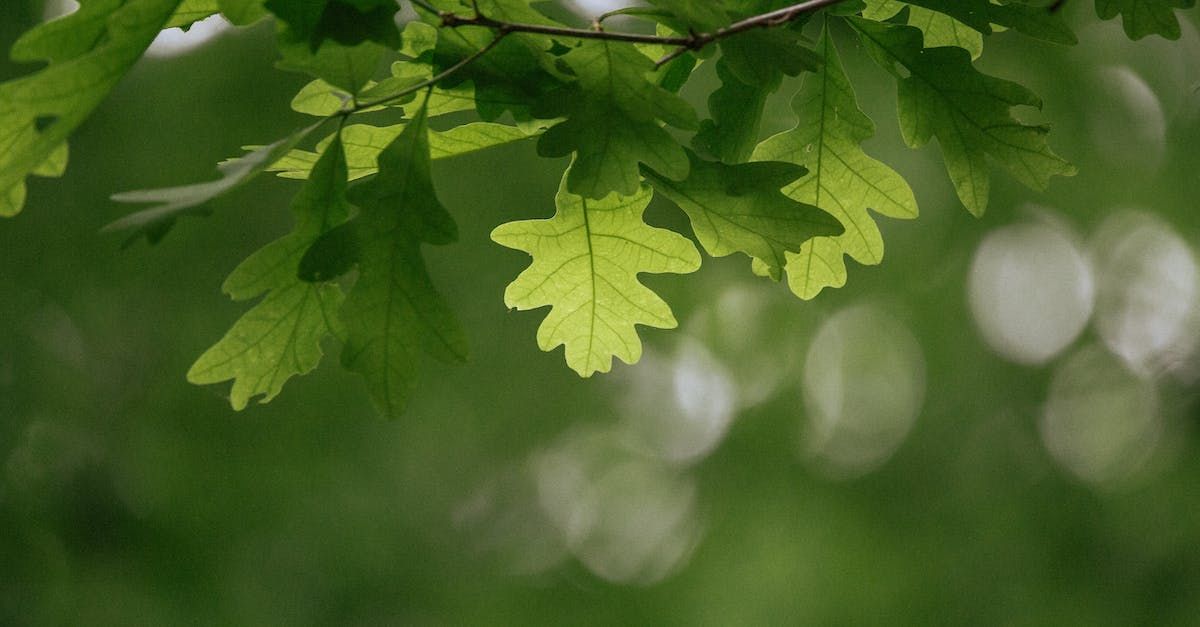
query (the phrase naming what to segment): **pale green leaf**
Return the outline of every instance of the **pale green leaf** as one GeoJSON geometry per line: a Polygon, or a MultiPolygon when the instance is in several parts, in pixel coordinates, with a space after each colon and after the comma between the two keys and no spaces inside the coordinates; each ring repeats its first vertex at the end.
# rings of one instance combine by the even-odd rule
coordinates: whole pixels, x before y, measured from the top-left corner
{"type": "Polygon", "coordinates": [[[506,305],[522,310],[551,306],[551,310],[538,329],[538,347],[548,352],[564,344],[566,363],[582,377],[611,370],[613,356],[631,365],[639,359],[643,350],[635,326],[640,324],[658,328],[673,328],[678,324],[666,302],[638,281],[638,273],[691,273],[700,267],[700,257],[693,244],[681,235],[645,224],[641,217],[652,195],[651,189],[643,185],[631,196],[612,195],[600,200],[588,199],[568,191],[569,169],[556,196],[556,214],[550,219],[517,221],[499,226],[492,233],[492,239],[501,245],[529,253],[534,261],[505,290],[506,305]]]}
{"type": "Polygon", "coordinates": [[[62,147],[68,137],[93,111],[146,49],[177,8],[181,0],[98,0],[85,3],[77,12],[29,30],[13,46],[11,55],[14,60],[27,62],[46,60],[51,64],[35,73],[0,84],[0,159],[0,194],[6,198],[0,208],[5,216],[19,212],[24,179],[36,171],[62,147]]]}
{"type": "Polygon", "coordinates": [[[335,140],[323,153],[310,178],[293,203],[296,225],[291,233],[259,250],[237,267],[225,282],[224,291],[236,300],[250,299],[265,293],[265,297],[239,319],[222,339],[200,356],[188,373],[189,382],[206,385],[233,379],[230,402],[237,411],[245,408],[251,398],[261,395],[264,403],[275,397],[289,378],[312,371],[322,358],[321,341],[329,335],[341,333],[336,315],[344,297],[337,284],[304,282],[296,275],[303,253],[325,232],[346,220],[349,211],[345,195],[347,181],[346,166],[340,143],[335,140]]]}
{"type": "Polygon", "coordinates": [[[812,299],[825,287],[841,287],[846,281],[844,254],[867,266],[881,263],[884,252],[883,238],[868,209],[893,218],[916,218],[918,210],[912,190],[898,173],[864,153],[860,144],[874,135],[875,125],[859,108],[852,86],[843,69],[837,50],[827,32],[823,32],[818,47],[825,59],[825,65],[817,73],[806,77],[792,104],[799,121],[795,128],[769,138],[756,149],[753,159],[791,162],[808,168],[809,174],[784,188],[784,193],[797,201],[819,207],[835,216],[845,228],[845,233],[832,237],[817,237],[805,243],[797,253],[787,253],[787,269],[789,287],[801,298],[812,299]]]}

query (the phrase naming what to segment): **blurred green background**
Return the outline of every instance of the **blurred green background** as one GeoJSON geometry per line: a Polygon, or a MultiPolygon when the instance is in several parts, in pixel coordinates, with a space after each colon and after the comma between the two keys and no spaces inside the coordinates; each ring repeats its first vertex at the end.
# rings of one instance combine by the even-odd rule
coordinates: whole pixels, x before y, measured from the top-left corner
{"type": "MultiPolygon", "coordinates": [[[[461,242],[428,252],[436,279],[468,330],[474,353],[465,367],[428,362],[414,406],[396,422],[379,419],[360,384],[331,358],[269,405],[231,412],[222,386],[194,387],[183,378],[190,364],[245,308],[220,294],[220,282],[243,257],[287,230],[293,182],[265,177],[214,204],[214,217],[184,220],[159,246],[124,249],[97,229],[129,209],[105,200],[116,191],[204,180],[242,145],[271,142],[303,122],[286,105],[305,78],[274,71],[270,25],[221,34],[188,51],[157,45],[73,139],[71,168],[62,180],[34,179],[25,213],[0,223],[0,625],[399,625],[572,624],[735,625],[815,624],[1200,625],[1200,466],[1197,417],[1200,194],[1200,38],[1192,10],[1180,41],[1127,42],[1116,23],[1097,23],[1090,2],[1067,2],[1082,43],[1069,50],[1002,33],[990,39],[981,67],[1030,86],[1045,98],[1045,110],[1020,113],[1053,122],[1052,145],[1081,171],[1034,193],[997,171],[989,214],[974,220],[957,204],[935,148],[907,151],[896,128],[894,86],[840,30],[836,34],[863,107],[880,126],[867,150],[908,176],[922,208],[920,220],[882,222],[888,253],[880,267],[851,266],[848,286],[806,302],[749,273],[743,258],[708,259],[697,275],[646,278],[674,307],[681,329],[643,331],[648,351],[641,364],[583,381],[534,343],[540,313],[506,312],[501,293],[529,259],[490,243],[487,233],[504,220],[549,216],[563,162],[537,159],[532,142],[435,164],[439,195],[461,224],[461,242]]],[[[0,2],[0,48],[44,16],[41,1],[0,2]]],[[[794,125],[787,101],[793,85],[771,104],[769,132],[794,125]]],[[[675,209],[656,200],[648,220],[687,229],[675,209]]],[[[684,92],[700,105],[715,80],[706,67],[684,92]]],[[[32,69],[6,64],[0,79],[32,69]]]]}

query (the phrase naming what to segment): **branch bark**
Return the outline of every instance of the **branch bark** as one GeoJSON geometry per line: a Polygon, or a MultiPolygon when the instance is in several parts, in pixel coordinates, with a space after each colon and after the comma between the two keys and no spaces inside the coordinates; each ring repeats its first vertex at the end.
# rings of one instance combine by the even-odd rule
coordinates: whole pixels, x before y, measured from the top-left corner
{"type": "Polygon", "coordinates": [[[655,66],[660,66],[688,52],[701,49],[724,38],[755,29],[774,27],[787,23],[803,15],[839,3],[845,0],[808,0],[779,9],[747,18],[711,32],[692,32],[685,36],[666,36],[606,31],[601,29],[598,20],[592,30],[586,29],[501,21],[482,14],[476,3],[472,1],[473,15],[467,16],[439,10],[424,0],[411,0],[414,7],[436,15],[440,18],[442,27],[453,28],[474,26],[495,30],[495,38],[485,46],[429,79],[386,98],[359,104],[336,115],[349,115],[390,102],[431,86],[455,73],[490,51],[506,36],[513,33],[526,33],[578,39],[590,39],[677,46],[675,50],[659,59],[655,66]]]}
{"type": "Polygon", "coordinates": [[[845,0],[808,0],[779,9],[750,17],[711,32],[691,33],[685,36],[666,36],[601,30],[598,21],[593,29],[574,28],[502,21],[482,14],[476,9],[473,15],[468,16],[437,9],[423,0],[412,0],[413,5],[439,17],[442,26],[452,28],[474,26],[494,29],[500,34],[515,33],[527,33],[578,39],[591,39],[678,46],[678,50],[659,60],[660,65],[688,51],[697,50],[721,39],[751,30],[782,25],[803,15],[839,3],[845,0]]]}

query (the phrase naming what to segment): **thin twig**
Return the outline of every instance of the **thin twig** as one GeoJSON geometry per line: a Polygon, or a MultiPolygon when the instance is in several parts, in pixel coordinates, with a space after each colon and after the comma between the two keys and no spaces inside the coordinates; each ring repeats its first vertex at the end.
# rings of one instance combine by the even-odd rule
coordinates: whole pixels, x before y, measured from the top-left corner
{"type": "Polygon", "coordinates": [[[656,62],[656,67],[660,67],[689,51],[698,50],[718,40],[754,29],[780,26],[801,16],[838,3],[844,0],[808,0],[790,6],[744,19],[710,33],[692,33],[687,44],[682,44],[675,50],[665,55],[656,62]]]}
{"type": "Polygon", "coordinates": [[[496,31],[496,35],[487,45],[430,78],[389,96],[370,102],[358,103],[336,115],[347,116],[394,101],[433,85],[457,72],[491,50],[511,33],[526,33],[583,39],[593,39],[679,46],[676,50],[659,59],[656,65],[660,66],[689,51],[698,50],[721,39],[754,29],[779,26],[800,16],[843,1],[839,0],[810,0],[744,19],[709,33],[692,32],[685,36],[663,36],[500,21],[479,12],[477,1],[472,0],[474,15],[466,16],[439,10],[425,0],[411,0],[413,6],[437,15],[443,27],[453,28],[471,26],[490,28],[496,31]]]}
{"type": "Polygon", "coordinates": [[[464,16],[456,13],[443,11],[436,13],[441,20],[441,26],[451,28],[475,26],[493,29],[501,33],[526,33],[578,39],[593,39],[639,43],[673,45],[687,45],[692,41],[692,37],[673,37],[648,34],[617,32],[527,23],[500,21],[485,15],[464,16]]]}
{"type": "Polygon", "coordinates": [[[526,33],[578,39],[591,39],[674,46],[678,48],[657,61],[656,66],[661,66],[686,52],[698,50],[721,39],[754,29],[779,26],[800,16],[838,3],[845,0],[808,0],[779,9],[747,18],[712,32],[699,33],[691,32],[685,36],[663,36],[647,34],[607,31],[596,28],[599,20],[589,29],[502,21],[480,13],[474,1],[474,15],[468,16],[437,9],[424,0],[412,0],[413,5],[440,17],[442,27],[452,28],[474,26],[494,29],[498,34],[517,33],[526,33]]]}
{"type": "Polygon", "coordinates": [[[493,49],[509,33],[501,31],[497,33],[493,40],[483,47],[432,77],[389,96],[370,102],[357,104],[351,108],[339,113],[339,115],[347,116],[367,109],[386,104],[418,91],[427,87],[432,87],[438,82],[452,75],[493,49]]]}

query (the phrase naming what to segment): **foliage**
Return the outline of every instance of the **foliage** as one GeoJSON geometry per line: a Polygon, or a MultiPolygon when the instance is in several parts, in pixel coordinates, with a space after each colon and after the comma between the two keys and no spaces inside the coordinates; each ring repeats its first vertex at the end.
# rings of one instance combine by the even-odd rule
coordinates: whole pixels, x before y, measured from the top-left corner
{"type": "MultiPolygon", "coordinates": [[[[988,35],[999,29],[1067,46],[1076,42],[1056,3],[1039,0],[813,0],[792,5],[774,0],[725,0],[709,3],[664,1],[616,12],[646,23],[641,30],[609,30],[600,17],[590,29],[567,24],[521,0],[411,2],[417,17],[398,28],[392,0],[89,0],[76,13],[30,30],[12,49],[14,60],[50,62],[40,70],[0,85],[0,214],[17,215],[25,202],[27,176],[61,176],[67,164],[66,141],[165,27],[186,26],[218,12],[238,26],[275,16],[281,68],[312,76],[291,106],[319,121],[220,165],[221,179],[198,184],[117,194],[115,201],[156,204],[109,226],[157,243],[181,216],[206,213],[205,203],[266,171],[305,181],[294,202],[295,230],[246,259],[229,277],[224,290],[237,301],[262,297],[191,369],[188,379],[199,384],[233,380],[231,403],[239,410],[255,397],[270,401],[290,378],[317,366],[326,336],[342,342],[341,363],[364,378],[375,402],[388,416],[400,413],[418,378],[423,354],[459,361],[468,353],[464,334],[427,272],[421,248],[455,241],[457,225],[438,199],[429,173],[432,161],[535,137],[541,156],[570,158],[551,219],[516,221],[494,229],[496,243],[529,253],[534,261],[506,290],[505,303],[520,310],[550,306],[537,340],[544,351],[564,344],[567,364],[582,376],[610,370],[613,356],[632,364],[642,353],[636,325],[670,328],[677,324],[667,303],[638,280],[639,273],[689,273],[702,263],[695,246],[679,233],[645,224],[641,215],[656,192],[686,213],[701,248],[716,258],[740,251],[751,258],[754,272],[778,280],[786,272],[791,290],[804,300],[847,282],[845,255],[867,266],[883,261],[884,239],[871,213],[907,220],[919,213],[911,188],[899,174],[862,150],[875,125],[859,108],[853,83],[843,67],[834,39],[850,37],[896,80],[903,140],[914,149],[936,138],[961,204],[975,216],[987,210],[993,162],[1030,187],[1041,188],[1076,169],[1050,148],[1047,125],[1022,122],[1019,107],[1041,107],[1039,96],[1015,82],[983,73],[975,65],[988,35]],[[761,121],[766,99],[799,75],[795,128],[762,140],[761,121]],[[713,63],[720,84],[709,97],[706,120],[678,92],[702,63],[713,63]]],[[[1180,37],[1177,11],[1195,6],[1194,0],[1095,0],[1100,19],[1121,18],[1129,37],[1180,37]]]]}

